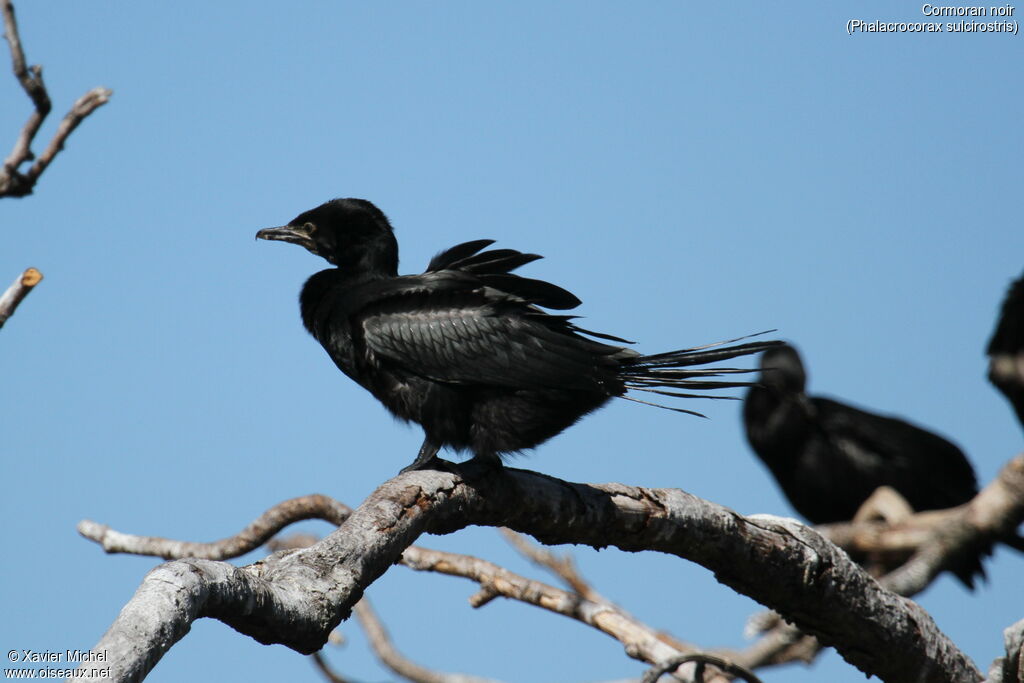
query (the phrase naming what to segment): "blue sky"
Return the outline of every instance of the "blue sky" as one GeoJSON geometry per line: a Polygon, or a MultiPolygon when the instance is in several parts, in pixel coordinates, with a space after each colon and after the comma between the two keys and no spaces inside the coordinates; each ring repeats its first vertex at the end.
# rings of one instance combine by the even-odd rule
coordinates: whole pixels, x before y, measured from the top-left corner
{"type": "MultiPolygon", "coordinates": [[[[522,272],[555,281],[580,296],[587,327],[638,340],[641,351],[657,352],[772,328],[801,346],[813,390],[930,426],[962,445],[985,483],[1021,448],[1021,427],[986,379],[983,351],[1005,288],[1023,267],[1021,38],[1004,34],[846,34],[849,18],[924,21],[917,3],[692,3],[526,2],[76,3],[19,3],[22,38],[31,63],[42,63],[55,110],[35,146],[38,152],[71,102],[93,85],[110,86],[114,98],[79,129],[29,198],[0,200],[0,277],[4,284],[30,265],[47,276],[0,333],[0,426],[8,551],[3,562],[1,644],[7,649],[61,650],[92,647],[156,560],[106,555],[74,532],[77,521],[87,517],[126,532],[208,541],[235,533],[268,506],[293,496],[320,491],[354,505],[415,456],[419,430],[396,424],[370,396],[339,373],[298,322],[297,289],[323,263],[297,247],[253,241],[254,233],[335,196],[366,197],[388,213],[397,228],[404,272],[418,272],[439,249],[477,237],[546,256],[522,272]]],[[[639,675],[643,668],[603,635],[531,607],[500,601],[474,612],[466,603],[472,584],[395,567],[368,591],[402,651],[423,665],[515,681],[594,681],[639,675]]],[[[741,435],[738,402],[701,403],[710,421],[618,401],[545,445],[517,464],[574,481],[678,487],[746,513],[793,514],[741,435]]],[[[742,646],[743,621],[758,606],[716,583],[708,571],[674,558],[580,549],[576,557],[597,588],[648,623],[705,646],[742,646]]],[[[920,600],[984,671],[1001,650],[1001,630],[1024,615],[1019,579],[1024,557],[1000,549],[988,566],[990,581],[972,594],[943,577],[920,600]]],[[[263,647],[218,622],[204,620],[162,660],[148,680],[317,680],[308,661],[281,646],[263,647]]],[[[471,529],[421,544],[480,556],[539,577],[489,529],[471,529]]],[[[393,679],[376,664],[355,624],[342,625],[348,644],[327,654],[340,671],[362,681],[393,679]]],[[[764,681],[864,680],[833,653],[813,665],[764,672],[764,681]]],[[[30,109],[14,78],[0,75],[0,144],[12,144],[30,109]]]]}

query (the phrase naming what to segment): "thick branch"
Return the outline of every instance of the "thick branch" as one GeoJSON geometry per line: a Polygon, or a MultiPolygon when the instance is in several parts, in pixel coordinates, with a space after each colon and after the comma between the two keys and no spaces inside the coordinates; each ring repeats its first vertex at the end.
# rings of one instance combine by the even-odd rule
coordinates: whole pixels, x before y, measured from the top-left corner
{"type": "MultiPolygon", "coordinates": [[[[629,655],[651,664],[666,661],[669,655],[708,654],[722,658],[750,670],[795,661],[810,662],[821,647],[814,638],[783,622],[775,612],[765,613],[773,620],[762,627],[763,636],[758,642],[741,652],[724,649],[707,651],[683,642],[636,619],[595,591],[576,569],[570,556],[560,557],[529,542],[523,535],[503,528],[502,533],[526,556],[557,574],[573,588],[574,594],[536,582],[474,557],[410,546],[403,554],[401,563],[415,570],[426,570],[476,580],[482,589],[470,599],[471,606],[479,608],[498,597],[519,600],[577,620],[611,636],[623,644],[629,655]]],[[[226,559],[244,554],[257,547],[262,539],[294,522],[316,517],[339,525],[351,512],[347,506],[326,496],[315,494],[286,501],[275,506],[237,535],[212,543],[192,543],[120,533],[90,521],[79,523],[79,531],[111,553],[120,552],[169,558],[183,558],[193,551],[205,559],[226,559]]],[[[383,628],[370,631],[360,613],[361,600],[354,609],[364,627],[378,656],[394,671],[408,677],[411,670],[390,660],[400,656],[388,640],[374,640],[387,637],[383,628]]],[[[312,547],[320,538],[307,534],[295,534],[285,537],[276,536],[265,543],[272,552],[312,547]]],[[[344,681],[314,652],[317,666],[328,680],[344,681]]],[[[705,675],[705,683],[728,680],[705,675]]],[[[430,671],[431,676],[463,676],[430,671]]],[[[681,675],[682,680],[692,680],[692,675],[681,675]]]]}
{"type": "MultiPolygon", "coordinates": [[[[820,525],[814,529],[856,558],[869,556],[897,569],[878,580],[882,585],[896,593],[909,597],[918,594],[962,553],[976,551],[977,546],[995,539],[1009,542],[1020,550],[1014,531],[1024,519],[1024,455],[1019,455],[1004,466],[999,475],[969,503],[951,509],[919,512],[894,523],[882,521],[859,521],[820,525]]],[[[735,660],[751,669],[797,660],[810,662],[821,648],[818,642],[792,625],[781,622],[769,625],[760,641],[735,656],[735,660]]]]}
{"type": "MultiPolygon", "coordinates": [[[[97,647],[110,653],[119,675],[146,671],[201,615],[217,618],[264,643],[279,642],[306,654],[322,647],[332,629],[347,616],[365,588],[380,576],[422,532],[450,533],[471,524],[505,526],[533,535],[544,543],[582,543],[599,547],[613,545],[628,551],[657,550],[695,561],[713,570],[720,581],[770,607],[835,649],[861,670],[889,680],[950,681],[980,680],[979,671],[939,630],[921,607],[884,590],[841,552],[811,530],[787,520],[761,516],[746,517],[678,490],[645,489],[614,484],[595,486],[568,483],[519,469],[485,473],[469,464],[453,472],[409,472],[381,485],[337,530],[311,548],[280,554],[244,568],[200,560],[169,562],[153,571],[97,647]],[[147,654],[141,661],[138,649],[145,640],[147,654]]],[[[118,680],[139,680],[131,674],[118,680]]]]}
{"type": "Polygon", "coordinates": [[[14,7],[10,0],[0,0],[5,29],[5,36],[9,44],[14,74],[33,103],[34,109],[19,135],[11,152],[0,169],[0,196],[25,196],[31,193],[39,177],[63,147],[68,137],[79,124],[96,109],[108,101],[113,92],[105,88],[94,88],[78,99],[61,123],[46,150],[24,174],[18,170],[22,164],[33,159],[31,145],[44,120],[51,110],[52,104],[44,84],[40,65],[28,67],[17,28],[14,7]]]}
{"type": "Polygon", "coordinates": [[[27,268],[0,297],[0,328],[11,317],[21,302],[43,278],[42,273],[34,268],[27,268]]]}
{"type": "MultiPolygon", "coordinates": [[[[683,643],[644,624],[592,591],[585,598],[515,574],[497,565],[474,557],[410,546],[403,554],[399,562],[417,571],[430,571],[474,580],[482,586],[483,599],[476,596],[469,602],[476,608],[496,597],[516,599],[580,621],[622,642],[628,655],[648,663],[662,662],[673,656],[700,652],[697,648],[683,643]]],[[[339,524],[352,512],[348,507],[326,496],[316,494],[286,501],[267,511],[237,535],[211,543],[193,543],[121,533],[90,521],[82,521],[77,528],[82,535],[97,542],[108,552],[121,552],[170,558],[200,557],[206,559],[225,559],[238,556],[252,550],[268,537],[290,523],[315,517],[339,524]]],[[[427,679],[431,676],[463,676],[428,671],[395,655],[389,641],[374,642],[374,638],[387,638],[382,628],[373,628],[373,620],[360,615],[360,601],[355,610],[378,655],[395,672],[413,680],[427,679]]],[[[294,550],[309,547],[318,540],[314,537],[300,535],[267,542],[275,550],[294,550]]],[[[506,534],[518,540],[524,550],[530,548],[535,557],[542,560],[546,551],[533,547],[519,535],[505,529],[506,534]]],[[[583,583],[583,579],[576,574],[577,581],[583,583]]]]}

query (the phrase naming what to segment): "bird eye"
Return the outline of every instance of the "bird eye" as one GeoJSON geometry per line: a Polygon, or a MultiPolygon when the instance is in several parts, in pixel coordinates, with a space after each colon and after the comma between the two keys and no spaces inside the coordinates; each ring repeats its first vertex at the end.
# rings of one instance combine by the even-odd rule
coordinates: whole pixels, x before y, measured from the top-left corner
{"type": "Polygon", "coordinates": [[[303,226],[303,230],[308,234],[312,234],[317,230],[317,226],[311,222],[306,222],[303,226]]]}

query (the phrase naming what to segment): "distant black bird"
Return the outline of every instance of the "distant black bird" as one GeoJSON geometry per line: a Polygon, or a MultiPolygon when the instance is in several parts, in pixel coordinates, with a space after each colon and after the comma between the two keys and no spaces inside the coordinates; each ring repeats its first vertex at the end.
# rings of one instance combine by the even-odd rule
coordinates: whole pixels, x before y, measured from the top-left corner
{"type": "Polygon", "coordinates": [[[990,360],[988,376],[991,382],[1004,394],[1015,410],[1019,420],[1024,426],[1024,274],[1012,283],[1002,306],[1001,315],[987,349],[990,360]]]}
{"type": "Polygon", "coordinates": [[[299,244],[335,266],[312,275],[300,292],[302,322],[344,373],[372,393],[394,416],[421,424],[426,436],[416,460],[406,469],[431,467],[440,446],[469,450],[481,461],[499,465],[501,455],[537,446],[613,398],[632,390],[681,397],[694,397],[688,391],[750,385],[746,382],[703,379],[743,371],[729,368],[686,369],[691,366],[759,352],[776,342],[756,342],[718,348],[703,347],[645,356],[619,346],[593,341],[589,336],[624,344],[624,339],[580,329],[570,321],[576,316],[550,315],[539,308],[572,309],[581,302],[572,294],[552,284],[511,274],[512,270],[542,257],[507,249],[484,250],[493,240],[478,240],[458,245],[434,256],[424,274],[398,276],[398,246],[388,219],[375,205],[362,199],[336,199],[299,215],[286,226],[261,230],[256,237],[299,244]]]}
{"type": "MultiPolygon", "coordinates": [[[[747,437],[754,451],[768,467],[793,507],[811,523],[818,524],[851,520],[864,501],[880,486],[887,485],[899,492],[916,511],[951,508],[971,500],[978,491],[974,470],[960,449],[946,439],[901,420],[869,413],[827,398],[808,396],[805,391],[806,375],[799,354],[789,345],[767,351],[761,358],[761,382],[750,389],[745,399],[743,414],[747,437]]],[[[973,587],[973,574],[984,576],[979,557],[971,557],[953,571],[966,586],[973,587]]]]}

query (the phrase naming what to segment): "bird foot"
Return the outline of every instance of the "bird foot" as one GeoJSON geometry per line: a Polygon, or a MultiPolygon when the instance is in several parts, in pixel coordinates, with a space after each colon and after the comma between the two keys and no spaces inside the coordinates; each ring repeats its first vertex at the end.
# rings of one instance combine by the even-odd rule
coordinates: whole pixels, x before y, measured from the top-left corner
{"type": "Polygon", "coordinates": [[[455,465],[451,462],[435,456],[424,460],[417,458],[414,462],[400,470],[399,474],[403,474],[412,471],[427,470],[448,472],[452,472],[455,465]]]}

